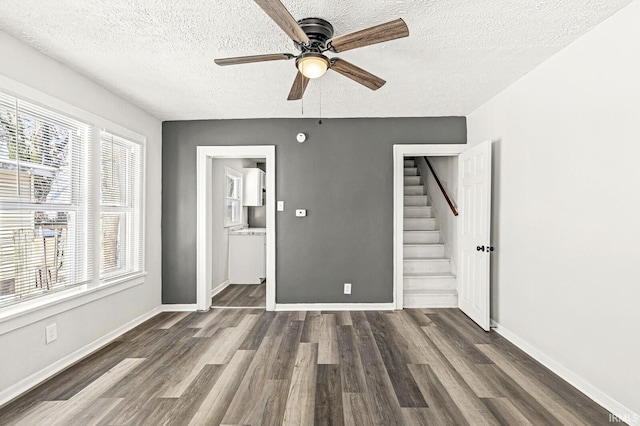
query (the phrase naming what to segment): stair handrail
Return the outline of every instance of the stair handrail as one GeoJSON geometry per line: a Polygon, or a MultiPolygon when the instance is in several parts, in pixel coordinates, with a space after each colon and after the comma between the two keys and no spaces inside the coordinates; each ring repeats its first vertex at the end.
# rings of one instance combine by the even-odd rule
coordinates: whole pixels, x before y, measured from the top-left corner
{"type": "Polygon", "coordinates": [[[458,216],[458,212],[440,181],[434,169],[426,156],[424,156],[425,161],[434,177],[438,185],[448,204],[454,216],[458,216]]]}

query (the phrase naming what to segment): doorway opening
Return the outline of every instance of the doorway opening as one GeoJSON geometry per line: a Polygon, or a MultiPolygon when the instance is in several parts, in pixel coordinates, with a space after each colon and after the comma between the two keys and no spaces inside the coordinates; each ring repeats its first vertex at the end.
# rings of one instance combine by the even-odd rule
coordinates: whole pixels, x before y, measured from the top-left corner
{"type": "Polygon", "coordinates": [[[442,307],[449,308],[458,307],[457,276],[457,248],[458,244],[457,225],[457,196],[458,156],[404,156],[403,234],[403,266],[404,278],[403,303],[406,308],[442,307]]]}
{"type": "MultiPolygon", "coordinates": [[[[487,332],[490,326],[490,280],[489,255],[493,249],[490,245],[491,190],[491,142],[487,141],[473,147],[466,145],[394,145],[394,152],[394,299],[394,308],[417,307],[420,301],[424,308],[457,306],[487,332]],[[406,296],[405,287],[410,290],[412,285],[425,284],[426,288],[433,284],[443,285],[445,267],[450,269],[451,259],[442,258],[438,251],[446,249],[437,245],[442,241],[440,229],[435,227],[434,219],[430,217],[433,205],[427,201],[422,178],[418,170],[423,165],[423,175],[429,174],[427,156],[442,164],[447,161],[444,157],[456,162],[457,178],[455,184],[459,205],[455,209],[459,214],[450,226],[455,228],[449,248],[456,251],[450,255],[456,258],[455,303],[448,299],[442,302],[437,291],[426,292],[430,296],[415,303],[407,303],[413,295],[406,296]],[[429,283],[418,283],[417,277],[429,281],[429,274],[438,278],[429,283]],[[414,259],[418,253],[427,259],[414,259]],[[437,236],[437,240],[423,240],[437,236]],[[430,255],[438,260],[428,259],[430,255]]],[[[434,199],[445,196],[432,188],[430,196],[434,199]]],[[[440,215],[447,211],[445,202],[441,200],[440,215]]]]}
{"type": "Polygon", "coordinates": [[[275,309],[275,303],[275,150],[275,146],[227,146],[201,147],[197,147],[197,236],[197,305],[199,311],[206,311],[212,307],[238,307],[275,309]]]}

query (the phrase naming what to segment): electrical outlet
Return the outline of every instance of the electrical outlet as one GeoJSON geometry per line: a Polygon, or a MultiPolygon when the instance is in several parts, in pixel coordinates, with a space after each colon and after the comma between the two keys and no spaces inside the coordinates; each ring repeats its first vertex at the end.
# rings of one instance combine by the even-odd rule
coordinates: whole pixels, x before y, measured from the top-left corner
{"type": "Polygon", "coordinates": [[[350,283],[345,283],[344,286],[344,294],[351,294],[351,288],[352,284],[350,283]]]}
{"type": "Polygon", "coordinates": [[[277,201],[277,211],[284,211],[284,201],[277,201]]]}
{"type": "Polygon", "coordinates": [[[52,343],[53,341],[57,340],[57,323],[54,323],[47,326],[46,327],[46,344],[52,343]]]}

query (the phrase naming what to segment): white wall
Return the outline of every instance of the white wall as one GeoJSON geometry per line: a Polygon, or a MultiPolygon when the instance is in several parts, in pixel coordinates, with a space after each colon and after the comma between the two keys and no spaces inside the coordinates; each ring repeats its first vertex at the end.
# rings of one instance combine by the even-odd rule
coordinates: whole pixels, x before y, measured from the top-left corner
{"type": "Polygon", "coordinates": [[[496,248],[492,262],[493,317],[502,327],[584,382],[584,387],[612,409],[616,402],[622,404],[618,409],[640,413],[640,271],[640,165],[640,0],[635,1],[528,74],[468,116],[468,142],[473,145],[489,139],[494,140],[494,158],[493,243],[496,248]]]}
{"type": "MultiPolygon", "coordinates": [[[[228,269],[228,261],[229,257],[228,246],[229,239],[228,228],[224,228],[225,192],[225,168],[228,167],[242,173],[243,168],[256,167],[256,162],[248,159],[214,159],[212,161],[212,223],[212,278],[211,287],[215,289],[226,282],[229,278],[228,269]]],[[[248,225],[248,208],[243,206],[243,223],[248,225]]]]}
{"type": "MultiPolygon", "coordinates": [[[[457,217],[453,214],[432,173],[429,171],[423,175],[423,179],[426,183],[429,199],[432,206],[447,249],[447,254],[452,261],[452,272],[456,274],[457,268],[458,246],[457,217]]],[[[458,173],[458,156],[437,157],[433,156],[428,159],[455,207],[457,207],[458,173]]],[[[418,158],[423,164],[422,169],[428,170],[426,163],[422,157],[418,158]]]]}
{"type": "Polygon", "coordinates": [[[144,283],[80,307],[59,313],[54,316],[0,335],[0,394],[14,387],[27,377],[49,367],[57,362],[160,306],[161,302],[161,234],[160,223],[161,201],[161,122],[112,93],[5,33],[0,32],[0,50],[4,59],[0,62],[0,75],[75,106],[147,137],[146,244],[146,267],[148,274],[144,283]],[[44,326],[52,322],[57,322],[59,339],[48,346],[44,341],[44,326]]]}

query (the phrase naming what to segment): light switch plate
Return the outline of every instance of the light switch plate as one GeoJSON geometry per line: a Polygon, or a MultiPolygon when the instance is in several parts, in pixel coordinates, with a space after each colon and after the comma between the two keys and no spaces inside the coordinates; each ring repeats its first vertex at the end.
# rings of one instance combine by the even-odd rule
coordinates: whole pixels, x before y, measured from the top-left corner
{"type": "Polygon", "coordinates": [[[277,201],[277,211],[284,211],[284,201],[277,201]]]}
{"type": "Polygon", "coordinates": [[[296,209],[296,217],[304,217],[308,214],[307,213],[306,209],[296,209]]]}

